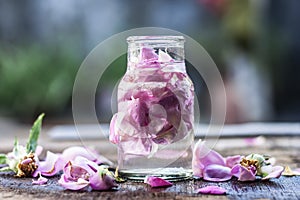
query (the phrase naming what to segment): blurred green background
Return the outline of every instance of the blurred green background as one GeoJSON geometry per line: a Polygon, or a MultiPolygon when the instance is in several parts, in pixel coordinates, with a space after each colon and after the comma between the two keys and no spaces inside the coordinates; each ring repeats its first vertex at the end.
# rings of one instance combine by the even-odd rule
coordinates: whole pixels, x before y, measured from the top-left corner
{"type": "MultiPolygon", "coordinates": [[[[255,0],[192,0],[188,1],[178,0],[154,0],[150,1],[132,0],[113,0],[109,1],[101,0],[82,1],[78,0],[50,0],[46,1],[32,0],[25,1],[9,0],[0,1],[0,115],[24,122],[31,122],[39,112],[46,112],[49,121],[70,122],[72,119],[72,90],[75,77],[81,63],[91,50],[99,43],[114,34],[128,29],[148,26],[170,28],[188,35],[197,40],[207,51],[217,64],[223,77],[226,88],[228,113],[226,123],[237,123],[251,121],[300,121],[300,115],[300,41],[299,37],[300,33],[300,1],[294,0],[267,0],[263,1],[255,0]]],[[[111,105],[111,97],[113,88],[125,71],[126,67],[126,54],[115,61],[106,71],[100,82],[98,92],[95,100],[100,122],[108,122],[112,116],[111,105]]],[[[195,84],[196,92],[199,98],[204,121],[209,118],[208,96],[205,84],[199,75],[193,75],[193,67],[187,64],[188,70],[195,84]]]]}

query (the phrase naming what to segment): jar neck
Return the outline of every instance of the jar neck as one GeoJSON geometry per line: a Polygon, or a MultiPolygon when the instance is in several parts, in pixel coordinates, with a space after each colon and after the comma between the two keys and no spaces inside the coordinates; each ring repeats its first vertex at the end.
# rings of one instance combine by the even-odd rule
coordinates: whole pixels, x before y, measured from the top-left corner
{"type": "Polygon", "coordinates": [[[158,64],[164,65],[176,63],[184,62],[184,38],[181,36],[132,36],[127,38],[128,46],[128,68],[145,67],[157,67],[158,64]]]}

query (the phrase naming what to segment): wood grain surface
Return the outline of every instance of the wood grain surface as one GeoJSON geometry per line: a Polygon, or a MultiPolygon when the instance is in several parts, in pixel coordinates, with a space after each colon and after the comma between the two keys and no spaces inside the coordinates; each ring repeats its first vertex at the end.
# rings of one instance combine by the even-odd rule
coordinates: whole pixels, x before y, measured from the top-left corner
{"type": "Polygon", "coordinates": [[[0,176],[0,199],[68,199],[76,199],[200,199],[247,199],[300,199],[300,177],[282,177],[278,179],[273,179],[269,181],[240,182],[235,179],[226,182],[216,183],[199,180],[193,180],[180,182],[176,182],[173,186],[166,188],[154,188],[142,183],[129,182],[121,183],[116,190],[108,191],[96,191],[88,192],[82,191],[78,192],[64,190],[57,182],[59,178],[58,176],[51,178],[46,186],[32,185],[31,182],[31,178],[18,179],[13,177],[11,174],[2,174],[0,176]],[[228,191],[226,195],[206,195],[194,193],[197,189],[209,185],[216,185],[224,188],[228,191]]]}
{"type": "MultiPolygon", "coordinates": [[[[152,188],[145,184],[141,183],[129,182],[121,183],[116,190],[110,191],[94,191],[90,192],[84,191],[67,191],[57,184],[58,176],[51,178],[46,186],[31,185],[31,178],[16,179],[11,173],[0,173],[0,199],[49,199],[53,200],[64,199],[281,199],[300,199],[300,176],[288,177],[282,177],[278,179],[273,179],[269,181],[239,182],[235,179],[225,182],[216,183],[199,180],[193,180],[177,182],[171,187],[165,188],[152,188]],[[228,193],[225,195],[204,195],[195,193],[196,189],[208,185],[216,185],[227,189],[228,193]]],[[[294,168],[300,166],[300,159],[299,155],[300,149],[300,137],[296,136],[284,136],[282,137],[265,137],[263,143],[256,145],[250,145],[245,142],[245,138],[219,138],[218,140],[211,138],[206,140],[212,143],[217,142],[215,149],[225,156],[237,154],[245,155],[252,153],[258,153],[267,154],[276,157],[278,165],[288,165],[294,168]]],[[[94,147],[111,160],[116,161],[116,149],[105,141],[85,141],[84,143],[94,147]]],[[[56,152],[60,152],[64,147],[82,144],[82,141],[64,141],[60,143],[56,141],[51,141],[44,137],[41,141],[46,150],[50,150],[56,152]]],[[[6,147],[2,152],[8,150],[6,147]]]]}

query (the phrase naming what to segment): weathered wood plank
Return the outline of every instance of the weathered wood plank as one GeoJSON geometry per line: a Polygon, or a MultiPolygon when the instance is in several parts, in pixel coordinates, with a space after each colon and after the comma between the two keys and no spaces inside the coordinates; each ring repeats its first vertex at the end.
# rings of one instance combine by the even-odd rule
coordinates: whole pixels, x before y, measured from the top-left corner
{"type": "MultiPolygon", "coordinates": [[[[57,183],[59,176],[50,179],[47,186],[33,186],[31,183],[31,178],[19,179],[14,178],[11,174],[0,173],[0,199],[47,199],[51,200],[66,199],[200,199],[281,199],[300,199],[300,177],[283,177],[269,181],[260,181],[245,183],[239,182],[234,179],[228,182],[216,183],[208,182],[200,180],[193,180],[181,182],[176,182],[172,187],[166,188],[152,188],[142,183],[127,182],[120,184],[117,190],[101,192],[96,191],[90,192],[79,192],[67,191],[60,187],[57,183]],[[220,196],[195,194],[196,189],[209,185],[217,185],[228,189],[228,194],[220,196]]],[[[248,146],[243,143],[244,138],[220,138],[215,147],[221,154],[225,156],[237,154],[246,155],[250,153],[261,153],[270,155],[276,157],[278,165],[289,165],[292,167],[300,167],[300,137],[292,137],[267,137],[265,144],[258,146],[248,146]]],[[[105,156],[116,162],[116,149],[106,141],[86,141],[84,144],[94,146],[105,156]]],[[[82,144],[80,141],[66,142],[58,143],[42,137],[41,142],[45,149],[60,153],[63,148],[74,145],[82,144]]],[[[4,153],[10,150],[6,146],[4,153]]]]}
{"type": "Polygon", "coordinates": [[[272,199],[276,200],[289,199],[300,199],[300,177],[282,177],[278,179],[273,179],[269,181],[258,181],[245,183],[237,181],[236,178],[230,181],[218,183],[207,182],[202,180],[193,180],[173,183],[175,184],[171,187],[165,188],[154,188],[142,183],[129,182],[121,183],[117,189],[112,191],[104,191],[100,192],[96,191],[89,192],[79,191],[81,192],[67,191],[58,185],[57,181],[59,176],[50,179],[47,186],[31,185],[31,178],[27,178],[21,179],[15,178],[10,174],[2,174],[0,176],[0,199],[7,199],[28,199],[29,194],[30,198],[55,199],[77,199],[81,198],[86,199],[200,199],[272,199]],[[210,185],[216,185],[227,189],[228,194],[219,196],[213,195],[208,195],[196,194],[195,192],[198,188],[207,186],[210,185]]]}

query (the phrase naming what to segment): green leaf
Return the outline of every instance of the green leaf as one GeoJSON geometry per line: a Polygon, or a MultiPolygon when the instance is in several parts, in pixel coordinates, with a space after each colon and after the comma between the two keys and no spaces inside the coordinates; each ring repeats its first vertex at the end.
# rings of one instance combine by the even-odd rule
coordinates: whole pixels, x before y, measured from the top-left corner
{"type": "Polygon", "coordinates": [[[19,147],[19,143],[17,137],[15,137],[14,145],[13,152],[16,157],[18,155],[19,147]]]}
{"type": "Polygon", "coordinates": [[[98,171],[99,175],[102,177],[108,173],[109,172],[108,169],[103,166],[99,166],[98,171]]]}
{"type": "Polygon", "coordinates": [[[5,154],[0,154],[0,164],[6,164],[7,158],[5,154]]]}
{"type": "Polygon", "coordinates": [[[37,143],[41,129],[43,117],[44,117],[44,113],[42,113],[37,119],[34,123],[30,131],[29,139],[27,143],[26,149],[27,153],[34,152],[35,152],[37,145],[37,143]]]}
{"type": "Polygon", "coordinates": [[[267,176],[269,174],[267,173],[262,173],[261,175],[263,178],[267,176]]]}

